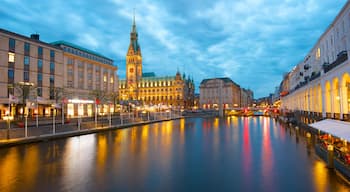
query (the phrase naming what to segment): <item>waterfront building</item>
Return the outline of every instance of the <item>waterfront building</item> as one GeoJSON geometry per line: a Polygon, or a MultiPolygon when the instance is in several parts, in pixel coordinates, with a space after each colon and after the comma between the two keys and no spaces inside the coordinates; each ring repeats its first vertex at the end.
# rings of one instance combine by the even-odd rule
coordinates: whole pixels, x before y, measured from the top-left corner
{"type": "Polygon", "coordinates": [[[241,107],[251,107],[253,104],[253,91],[249,89],[241,88],[241,99],[240,97],[241,102],[239,103],[241,103],[241,107]]]}
{"type": "Polygon", "coordinates": [[[177,72],[175,76],[169,76],[157,77],[154,72],[143,73],[141,49],[138,40],[138,34],[134,17],[130,37],[130,42],[126,57],[126,79],[119,79],[119,98],[121,102],[126,104],[132,102],[139,105],[164,105],[179,108],[191,108],[194,104],[194,91],[195,89],[193,80],[189,76],[181,75],[179,71],[177,72]]]}
{"type": "Polygon", "coordinates": [[[116,107],[115,108],[118,90],[118,84],[117,67],[113,65],[113,60],[98,53],[65,41],[58,41],[51,43],[51,44],[60,48],[63,50],[63,69],[61,74],[63,75],[63,87],[62,100],[64,104],[65,113],[68,117],[79,116],[92,116],[96,110],[95,107],[98,107],[98,113],[103,115],[115,111],[116,107]]]}
{"type": "Polygon", "coordinates": [[[15,115],[26,113],[23,106],[25,105],[20,97],[21,95],[15,86],[16,84],[21,83],[32,87],[26,101],[31,101],[39,104],[38,107],[31,108],[28,112],[29,115],[35,114],[44,115],[50,115],[53,110],[52,105],[55,101],[55,96],[51,90],[57,87],[63,87],[63,82],[64,78],[63,73],[63,50],[59,47],[41,41],[38,34],[33,34],[29,37],[25,36],[2,29],[0,29],[0,117],[2,117],[6,114],[15,115]],[[41,99],[37,100],[36,94],[41,99]],[[20,105],[15,105],[14,100],[20,105]],[[12,94],[12,101],[9,99],[12,94]],[[10,106],[9,108],[9,103],[14,103],[10,106]]]}
{"type": "Polygon", "coordinates": [[[256,99],[255,103],[256,105],[256,107],[265,108],[267,108],[273,105],[272,98],[273,98],[273,94],[268,95],[270,96],[263,97],[256,99]]]}
{"type": "Polygon", "coordinates": [[[326,30],[320,37],[314,46],[306,55],[303,61],[297,64],[284,78],[282,82],[281,95],[282,109],[296,111],[301,111],[309,113],[315,116],[340,119],[345,120],[349,120],[350,100],[350,62],[348,58],[350,42],[350,2],[347,2],[343,8],[326,30]]]}
{"type": "Polygon", "coordinates": [[[225,77],[226,78],[219,78],[205,79],[201,81],[200,88],[200,107],[204,109],[218,109],[221,102],[224,108],[226,109],[240,107],[250,107],[252,103],[253,97],[253,92],[242,88],[237,84],[229,78],[225,77]]]}

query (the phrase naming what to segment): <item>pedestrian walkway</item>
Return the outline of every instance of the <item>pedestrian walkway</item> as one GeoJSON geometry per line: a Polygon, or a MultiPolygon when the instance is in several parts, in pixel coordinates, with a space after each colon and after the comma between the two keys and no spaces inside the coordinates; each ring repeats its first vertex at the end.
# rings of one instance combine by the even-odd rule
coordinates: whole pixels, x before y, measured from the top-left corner
{"type": "Polygon", "coordinates": [[[93,133],[105,130],[114,129],[124,128],[132,126],[152,123],[170,120],[182,118],[181,113],[174,113],[158,112],[156,113],[141,114],[127,113],[121,114],[117,116],[108,116],[100,117],[95,121],[91,118],[82,118],[76,119],[72,122],[64,125],[60,122],[56,120],[57,123],[48,125],[46,124],[40,124],[38,128],[35,126],[22,128],[0,129],[0,147],[3,147],[27,143],[44,141],[48,140],[81,135],[93,133]]]}

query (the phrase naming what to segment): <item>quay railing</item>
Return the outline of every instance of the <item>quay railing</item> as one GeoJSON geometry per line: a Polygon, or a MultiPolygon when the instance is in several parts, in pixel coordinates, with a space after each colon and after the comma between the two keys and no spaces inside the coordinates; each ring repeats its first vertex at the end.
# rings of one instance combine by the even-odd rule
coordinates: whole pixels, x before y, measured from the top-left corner
{"type": "Polygon", "coordinates": [[[294,118],[299,122],[301,122],[307,124],[313,123],[324,119],[326,118],[331,119],[350,122],[350,115],[348,114],[343,114],[342,117],[340,113],[329,113],[327,112],[325,117],[322,116],[322,113],[318,112],[310,112],[306,111],[297,110],[292,112],[293,115],[294,113],[294,118]]]}
{"type": "Polygon", "coordinates": [[[115,127],[119,127],[141,123],[153,122],[157,121],[174,119],[183,117],[180,111],[173,110],[166,112],[139,112],[106,114],[104,115],[98,115],[96,120],[94,116],[83,116],[65,119],[63,123],[61,117],[57,116],[55,117],[51,117],[39,118],[37,122],[35,118],[26,118],[22,120],[18,120],[10,122],[4,120],[0,121],[0,141],[7,141],[10,139],[17,139],[26,138],[55,135],[59,134],[68,133],[72,133],[81,131],[110,128],[115,127]]]}

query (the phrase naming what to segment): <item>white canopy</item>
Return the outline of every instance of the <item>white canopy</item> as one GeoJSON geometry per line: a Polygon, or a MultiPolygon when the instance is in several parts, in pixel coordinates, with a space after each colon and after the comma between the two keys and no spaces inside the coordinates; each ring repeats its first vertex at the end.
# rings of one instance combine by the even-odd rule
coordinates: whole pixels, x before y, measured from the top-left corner
{"type": "Polygon", "coordinates": [[[339,138],[345,139],[346,140],[350,142],[350,123],[342,121],[329,119],[326,119],[315,123],[309,124],[309,126],[330,134],[339,138]]]}

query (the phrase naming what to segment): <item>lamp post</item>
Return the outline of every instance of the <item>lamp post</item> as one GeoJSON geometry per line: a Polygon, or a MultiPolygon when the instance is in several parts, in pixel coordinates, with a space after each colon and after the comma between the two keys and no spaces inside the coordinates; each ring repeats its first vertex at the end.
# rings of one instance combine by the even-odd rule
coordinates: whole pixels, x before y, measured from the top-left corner
{"type": "Polygon", "coordinates": [[[23,110],[22,117],[26,118],[25,119],[25,137],[27,137],[28,133],[27,127],[27,123],[28,111],[26,102],[29,96],[31,91],[32,91],[34,87],[34,83],[28,82],[18,82],[15,86],[16,90],[20,91],[21,92],[22,102],[23,110]]]}
{"type": "Polygon", "coordinates": [[[57,133],[56,132],[56,131],[55,128],[56,130],[55,123],[55,113],[56,115],[55,110],[55,104],[52,105],[53,109],[53,134],[57,133]]]}

